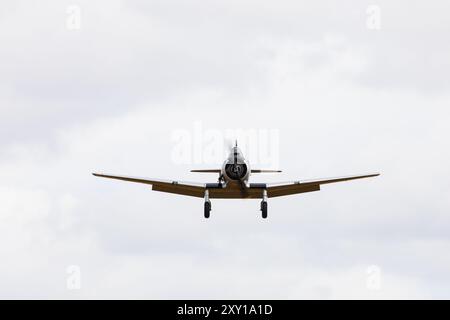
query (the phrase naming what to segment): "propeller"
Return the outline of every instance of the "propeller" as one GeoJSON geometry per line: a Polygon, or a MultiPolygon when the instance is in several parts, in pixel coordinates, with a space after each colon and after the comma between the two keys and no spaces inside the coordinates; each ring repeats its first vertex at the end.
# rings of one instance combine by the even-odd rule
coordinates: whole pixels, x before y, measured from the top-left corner
{"type": "Polygon", "coordinates": [[[219,176],[218,181],[219,185],[222,185],[223,182],[224,184],[225,180],[224,175],[220,173],[219,176]]]}
{"type": "MultiPolygon", "coordinates": [[[[245,196],[247,196],[248,192],[247,193],[247,188],[242,178],[239,178],[239,185],[241,193],[242,194],[245,196]]],[[[234,152],[234,164],[239,172],[241,169],[242,168],[238,166],[237,159],[237,152],[234,152]]],[[[237,141],[236,139],[235,145],[237,148],[237,141]]],[[[237,175],[240,176],[240,174],[237,175]]]]}
{"type": "Polygon", "coordinates": [[[247,187],[242,179],[239,179],[239,184],[240,190],[242,195],[246,197],[248,193],[247,187]]]}
{"type": "MultiPolygon", "coordinates": [[[[245,196],[247,196],[248,192],[247,187],[244,182],[240,177],[238,180],[239,187],[242,195],[245,196]]],[[[234,142],[230,139],[226,139],[225,141],[225,145],[227,148],[227,150],[233,150],[234,147],[237,147],[237,138],[234,142]]],[[[233,164],[237,171],[242,169],[236,165],[238,165],[237,157],[237,153],[234,153],[233,164]]],[[[223,176],[222,174],[219,178],[219,184],[221,180],[225,178],[223,176]]]]}

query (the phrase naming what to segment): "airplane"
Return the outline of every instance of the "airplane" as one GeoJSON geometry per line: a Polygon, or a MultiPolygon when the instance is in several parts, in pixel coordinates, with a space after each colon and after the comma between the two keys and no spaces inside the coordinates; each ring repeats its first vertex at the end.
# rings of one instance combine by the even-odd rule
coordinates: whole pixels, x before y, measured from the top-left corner
{"type": "Polygon", "coordinates": [[[263,173],[278,173],[282,170],[271,170],[251,169],[249,162],[245,159],[242,152],[238,147],[237,140],[235,145],[232,149],[228,157],[224,162],[221,169],[211,169],[191,170],[191,172],[202,173],[215,173],[219,174],[218,182],[212,183],[198,183],[174,181],[114,175],[99,173],[93,173],[94,176],[152,185],[152,190],[174,194],[204,198],[204,217],[209,219],[211,210],[211,203],[210,199],[261,199],[260,210],[263,218],[266,219],[268,215],[268,207],[267,202],[268,198],[284,196],[315,191],[319,191],[321,185],[326,184],[378,176],[379,173],[332,178],[308,180],[303,180],[281,183],[249,183],[250,174],[263,173]]]}

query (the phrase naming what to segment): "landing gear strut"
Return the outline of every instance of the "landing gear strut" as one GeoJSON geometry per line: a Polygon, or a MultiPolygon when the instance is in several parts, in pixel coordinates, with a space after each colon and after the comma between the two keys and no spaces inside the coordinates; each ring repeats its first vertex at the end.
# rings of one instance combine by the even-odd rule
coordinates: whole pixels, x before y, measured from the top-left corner
{"type": "Polygon", "coordinates": [[[210,216],[211,207],[211,203],[209,199],[209,192],[207,189],[205,192],[204,200],[205,198],[204,207],[204,216],[205,218],[209,218],[210,216]]]}
{"type": "Polygon", "coordinates": [[[265,219],[267,218],[267,207],[268,209],[267,200],[267,190],[263,190],[263,200],[262,198],[260,209],[262,213],[262,218],[265,219]]]}

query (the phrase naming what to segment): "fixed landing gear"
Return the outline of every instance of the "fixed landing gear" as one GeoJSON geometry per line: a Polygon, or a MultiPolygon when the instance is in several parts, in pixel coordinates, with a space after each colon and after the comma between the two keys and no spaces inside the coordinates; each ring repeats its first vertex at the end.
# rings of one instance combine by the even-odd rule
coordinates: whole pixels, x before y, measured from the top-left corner
{"type": "Polygon", "coordinates": [[[261,201],[261,209],[260,209],[262,213],[262,218],[265,219],[267,218],[267,201],[261,201]]]}
{"type": "MultiPolygon", "coordinates": [[[[266,219],[268,216],[267,190],[263,190],[262,199],[261,203],[260,204],[260,208],[261,214],[263,219],[266,219]]],[[[210,218],[211,207],[211,203],[209,199],[209,192],[210,191],[206,190],[204,196],[204,216],[206,219],[210,218]]]]}
{"type": "Polygon", "coordinates": [[[209,201],[204,203],[204,216],[205,218],[209,218],[210,216],[211,206],[211,202],[209,201]]]}
{"type": "Polygon", "coordinates": [[[268,209],[267,200],[267,190],[263,190],[263,200],[262,198],[260,209],[262,213],[262,218],[265,219],[266,219],[268,214],[267,213],[268,209]]]}
{"type": "Polygon", "coordinates": [[[207,189],[205,192],[204,200],[205,198],[204,207],[204,216],[205,218],[209,218],[210,216],[211,207],[211,203],[209,199],[209,192],[207,189]]]}

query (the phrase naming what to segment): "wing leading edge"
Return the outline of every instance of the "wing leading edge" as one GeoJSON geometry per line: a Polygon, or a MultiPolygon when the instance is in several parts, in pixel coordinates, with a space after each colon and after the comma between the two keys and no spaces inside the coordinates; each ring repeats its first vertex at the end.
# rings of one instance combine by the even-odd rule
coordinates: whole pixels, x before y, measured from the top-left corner
{"type": "Polygon", "coordinates": [[[111,175],[107,174],[93,173],[94,176],[113,179],[132,182],[145,184],[152,185],[152,190],[157,191],[182,195],[192,196],[197,197],[204,197],[205,190],[206,188],[206,184],[200,183],[187,182],[164,180],[159,180],[144,178],[111,175]]]}
{"type": "Polygon", "coordinates": [[[358,175],[350,176],[334,178],[330,178],[309,180],[297,181],[282,183],[275,183],[267,184],[266,188],[268,197],[276,197],[308,192],[319,191],[320,189],[320,185],[325,184],[340,182],[365,178],[374,177],[379,175],[379,173],[372,173],[374,174],[358,175]]]}
{"type": "Polygon", "coordinates": [[[211,184],[151,179],[126,176],[120,176],[105,174],[93,173],[94,176],[119,180],[145,184],[152,185],[152,190],[157,191],[175,194],[198,197],[203,198],[207,188],[210,192],[210,198],[262,198],[263,190],[265,189],[269,198],[289,195],[317,191],[319,191],[322,184],[326,184],[366,178],[378,176],[380,173],[332,178],[310,180],[296,181],[280,183],[253,183],[249,185],[246,192],[242,192],[241,188],[231,185],[223,189],[216,183],[211,184]]]}

